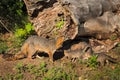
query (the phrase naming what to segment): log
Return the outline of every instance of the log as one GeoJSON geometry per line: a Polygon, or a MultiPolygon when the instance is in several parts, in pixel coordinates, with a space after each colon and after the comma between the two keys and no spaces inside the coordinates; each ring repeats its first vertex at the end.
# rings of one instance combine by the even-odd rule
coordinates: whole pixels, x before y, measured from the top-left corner
{"type": "Polygon", "coordinates": [[[78,35],[81,36],[93,36],[97,38],[98,39],[107,39],[115,35],[115,36],[119,37],[120,27],[120,15],[116,14],[112,13],[114,12],[108,11],[106,12],[102,15],[102,16],[94,18],[93,18],[86,20],[86,21],[80,28],[79,26],[79,31],[78,35]]]}
{"type": "Polygon", "coordinates": [[[73,20],[76,24],[80,24],[78,23],[83,22],[88,19],[98,17],[96,16],[101,16],[104,12],[109,11],[115,11],[120,9],[120,0],[59,0],[65,9],[69,11],[71,14],[73,20]]]}
{"type": "MultiPolygon", "coordinates": [[[[99,29],[97,30],[96,31],[97,27],[94,28],[94,33],[92,27],[89,26],[89,23],[92,23],[88,20],[93,19],[97,19],[94,18],[102,16],[106,11],[115,12],[119,10],[120,10],[120,0],[24,0],[25,3],[27,8],[28,13],[30,17],[30,21],[33,23],[35,30],[39,36],[47,37],[52,38],[54,38],[59,36],[63,36],[67,39],[73,39],[77,36],[87,36],[90,32],[90,35],[94,36],[95,33],[99,31],[99,33],[107,33],[111,31],[106,26],[104,31],[102,26],[102,30],[101,28],[97,28],[99,29]],[[83,23],[83,27],[82,25],[83,23]],[[105,31],[107,32],[104,32],[105,31]]],[[[96,24],[96,25],[100,23],[97,21],[96,24]]],[[[118,21],[116,20],[115,20],[116,22],[118,21]]],[[[102,19],[104,19],[103,17],[102,19]]],[[[100,24],[102,24],[101,22],[100,24]]]]}

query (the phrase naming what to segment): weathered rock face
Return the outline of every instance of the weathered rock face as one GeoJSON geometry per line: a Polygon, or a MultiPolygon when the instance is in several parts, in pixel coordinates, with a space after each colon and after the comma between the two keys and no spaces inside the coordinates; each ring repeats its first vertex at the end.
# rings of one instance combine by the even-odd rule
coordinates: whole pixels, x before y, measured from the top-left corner
{"type": "Polygon", "coordinates": [[[99,32],[100,35],[100,33],[105,34],[111,32],[111,30],[116,28],[115,26],[113,29],[113,25],[116,26],[120,27],[119,25],[116,25],[119,19],[118,17],[114,18],[112,18],[116,16],[113,14],[109,16],[104,14],[104,12],[109,11],[116,11],[120,9],[120,0],[24,0],[25,3],[27,8],[28,13],[30,16],[30,20],[33,24],[35,28],[35,30],[39,36],[54,38],[59,36],[63,36],[67,38],[65,39],[73,39],[77,36],[87,36],[88,34],[93,36],[97,36],[93,34],[95,34],[99,32]],[[113,17],[109,20],[111,21],[106,21],[109,17],[113,17]],[[111,23],[112,19],[114,19],[114,22],[111,23]],[[99,18],[100,15],[101,16],[103,15],[103,19],[102,17],[99,18]],[[110,24],[105,24],[107,22],[110,24]],[[97,16],[98,18],[96,19],[95,19],[97,16]],[[81,25],[82,23],[83,25],[83,26],[81,25]],[[90,24],[93,23],[95,24],[90,24]],[[93,26],[95,27],[90,27],[93,26]],[[102,27],[105,26],[107,27],[102,27]],[[106,20],[104,20],[105,18],[106,20]]]}

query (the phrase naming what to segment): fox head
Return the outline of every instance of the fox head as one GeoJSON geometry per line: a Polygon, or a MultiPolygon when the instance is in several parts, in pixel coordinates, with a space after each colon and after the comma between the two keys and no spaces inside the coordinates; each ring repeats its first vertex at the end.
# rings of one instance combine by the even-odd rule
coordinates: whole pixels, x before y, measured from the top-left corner
{"type": "Polygon", "coordinates": [[[62,45],[64,41],[64,37],[58,37],[56,41],[56,48],[60,48],[62,45]]]}

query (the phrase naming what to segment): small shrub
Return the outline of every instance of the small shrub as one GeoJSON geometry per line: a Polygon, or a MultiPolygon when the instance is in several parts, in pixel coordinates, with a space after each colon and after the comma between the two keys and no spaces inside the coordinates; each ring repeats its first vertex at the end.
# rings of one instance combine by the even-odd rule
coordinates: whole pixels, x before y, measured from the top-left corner
{"type": "Polygon", "coordinates": [[[19,30],[18,28],[15,32],[15,37],[25,37],[27,34],[26,30],[21,28],[19,30]]]}
{"type": "MultiPolygon", "coordinates": [[[[33,33],[34,31],[33,27],[31,23],[27,23],[25,26],[25,28],[15,28],[15,30],[14,35],[8,40],[12,42],[12,45],[10,47],[11,49],[15,48],[16,50],[20,47],[21,47],[23,43],[29,35],[33,33]]],[[[12,52],[15,53],[17,51],[12,52]]]]}
{"type": "Polygon", "coordinates": [[[95,67],[93,68],[97,67],[98,62],[97,61],[97,55],[90,57],[87,62],[87,65],[91,67],[95,67]]]}
{"type": "Polygon", "coordinates": [[[14,35],[15,33],[15,37],[21,38],[25,38],[27,35],[31,34],[34,30],[34,29],[31,23],[27,23],[25,26],[25,28],[22,28],[16,29],[14,35]]]}
{"type": "Polygon", "coordinates": [[[25,31],[26,29],[27,34],[31,34],[33,32],[34,28],[31,23],[27,23],[25,26],[25,31]]]}

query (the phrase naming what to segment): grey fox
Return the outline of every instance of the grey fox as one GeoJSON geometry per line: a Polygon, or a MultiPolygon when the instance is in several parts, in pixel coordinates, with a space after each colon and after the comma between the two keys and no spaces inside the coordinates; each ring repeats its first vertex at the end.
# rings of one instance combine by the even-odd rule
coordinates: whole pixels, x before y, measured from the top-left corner
{"type": "Polygon", "coordinates": [[[79,49],[73,50],[69,49],[71,50],[64,50],[64,53],[65,57],[72,59],[75,61],[76,58],[80,59],[84,59],[84,60],[89,58],[90,56],[91,58],[92,53],[89,47],[88,46],[83,49],[79,49]]]}
{"type": "Polygon", "coordinates": [[[91,46],[86,42],[79,42],[79,43],[72,45],[70,49],[72,50],[83,49],[88,46],[89,47],[91,46]]]}
{"type": "Polygon", "coordinates": [[[50,58],[50,61],[54,62],[53,61],[53,55],[57,49],[61,47],[63,42],[64,42],[64,37],[59,37],[56,39],[49,39],[37,36],[32,36],[28,38],[23,45],[21,49],[21,51],[20,51],[12,57],[10,58],[5,58],[8,60],[17,60],[25,57],[29,58],[33,58],[32,57],[36,52],[37,51],[44,52],[48,54],[50,58]]]}
{"type": "Polygon", "coordinates": [[[108,63],[109,61],[115,63],[117,63],[117,60],[116,59],[111,57],[112,56],[109,56],[104,53],[95,53],[96,56],[97,54],[97,62],[100,64],[98,65],[105,66],[105,63],[108,63]]]}
{"type": "Polygon", "coordinates": [[[72,61],[72,62],[76,60],[74,59],[78,59],[81,58],[82,54],[83,53],[79,53],[83,51],[79,50],[71,50],[73,51],[69,50],[64,50],[65,59],[66,58],[73,60],[72,61]]]}

